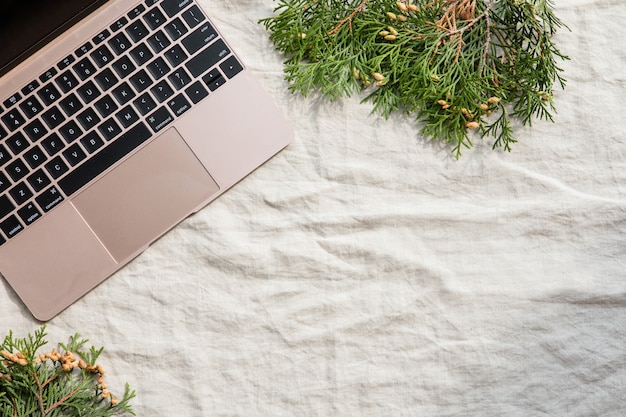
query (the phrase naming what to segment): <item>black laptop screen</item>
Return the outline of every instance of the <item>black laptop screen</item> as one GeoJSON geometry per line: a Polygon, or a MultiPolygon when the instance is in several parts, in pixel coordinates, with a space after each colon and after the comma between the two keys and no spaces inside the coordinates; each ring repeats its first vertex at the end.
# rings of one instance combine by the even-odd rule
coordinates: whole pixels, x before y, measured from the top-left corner
{"type": "Polygon", "coordinates": [[[108,0],[0,0],[0,75],[7,72],[55,37],[102,4],[108,0]]]}

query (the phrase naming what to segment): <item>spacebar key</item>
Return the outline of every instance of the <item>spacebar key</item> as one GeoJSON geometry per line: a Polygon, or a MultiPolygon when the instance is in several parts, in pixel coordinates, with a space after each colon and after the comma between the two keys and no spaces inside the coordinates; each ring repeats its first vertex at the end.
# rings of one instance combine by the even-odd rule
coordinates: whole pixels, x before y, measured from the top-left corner
{"type": "Polygon", "coordinates": [[[115,140],[95,155],[59,181],[58,184],[65,194],[69,196],[78,190],[147,140],[153,135],[144,123],[140,123],[129,131],[115,140]]]}

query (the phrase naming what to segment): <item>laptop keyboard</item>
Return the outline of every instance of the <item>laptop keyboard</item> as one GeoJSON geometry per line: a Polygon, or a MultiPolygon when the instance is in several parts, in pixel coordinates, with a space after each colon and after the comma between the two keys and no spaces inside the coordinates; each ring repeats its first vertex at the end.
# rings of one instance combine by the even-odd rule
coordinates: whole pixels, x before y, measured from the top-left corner
{"type": "Polygon", "coordinates": [[[92,39],[2,102],[0,112],[0,245],[12,238],[167,126],[242,70],[242,66],[195,3],[187,0],[148,0],[95,34],[92,39]]]}

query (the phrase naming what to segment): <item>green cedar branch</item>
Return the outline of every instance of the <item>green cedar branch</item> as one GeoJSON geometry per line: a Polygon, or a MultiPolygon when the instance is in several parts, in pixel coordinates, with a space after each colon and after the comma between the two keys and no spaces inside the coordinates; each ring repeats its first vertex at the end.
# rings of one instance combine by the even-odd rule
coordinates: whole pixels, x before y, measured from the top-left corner
{"type": "Polygon", "coordinates": [[[372,103],[375,111],[386,117],[397,111],[415,117],[421,124],[421,135],[451,144],[454,155],[458,158],[463,149],[472,147],[472,136],[494,137],[493,148],[503,148],[509,152],[516,141],[513,135],[514,121],[530,125],[535,118],[553,121],[554,106],[553,99],[555,87],[565,88],[565,81],[557,61],[569,59],[554,45],[553,36],[564,24],[555,16],[551,0],[401,0],[279,0],[275,15],[261,20],[276,48],[285,55],[284,69],[291,91],[307,96],[318,91],[331,100],[364,93],[364,100],[372,103]]]}
{"type": "Polygon", "coordinates": [[[82,339],[78,333],[71,337],[68,344],[59,343],[59,351],[55,348],[46,353],[37,353],[46,343],[45,326],[24,338],[15,338],[11,331],[0,346],[0,417],[50,417],[55,416],[80,417],[109,417],[126,413],[135,415],[129,403],[136,393],[126,384],[124,395],[119,399],[112,395],[104,381],[105,370],[96,361],[104,349],[92,347],[88,350],[83,350],[88,340],[82,339]]]}

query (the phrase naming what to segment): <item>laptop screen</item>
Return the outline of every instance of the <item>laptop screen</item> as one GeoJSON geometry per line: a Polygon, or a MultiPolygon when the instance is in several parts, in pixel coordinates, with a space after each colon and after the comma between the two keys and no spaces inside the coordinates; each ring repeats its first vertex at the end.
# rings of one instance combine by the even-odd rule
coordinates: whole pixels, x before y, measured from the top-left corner
{"type": "Polygon", "coordinates": [[[4,74],[17,65],[64,31],[108,0],[0,0],[0,75],[4,74]]]}

